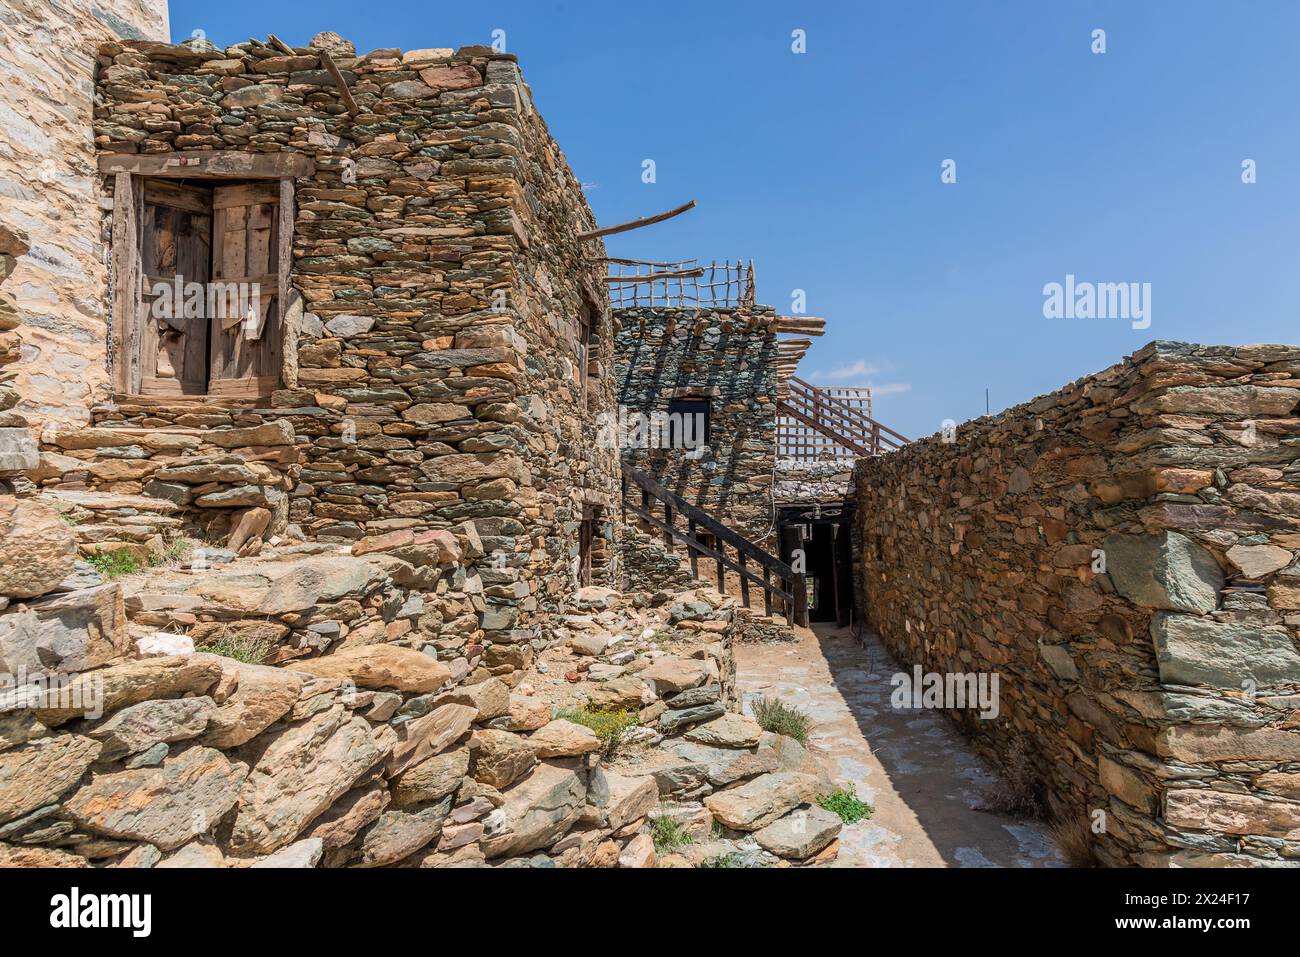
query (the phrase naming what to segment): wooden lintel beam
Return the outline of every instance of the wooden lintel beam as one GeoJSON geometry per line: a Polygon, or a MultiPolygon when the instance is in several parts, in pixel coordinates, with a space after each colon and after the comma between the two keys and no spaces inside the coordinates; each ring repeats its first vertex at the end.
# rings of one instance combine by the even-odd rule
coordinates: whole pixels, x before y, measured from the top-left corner
{"type": "Polygon", "coordinates": [[[98,170],[105,174],[129,173],[139,175],[174,178],[263,178],[272,179],[305,177],[314,174],[315,164],[311,157],[296,152],[252,153],[237,151],[180,151],[160,154],[103,154],[98,159],[98,170]]]}
{"type": "Polygon", "coordinates": [[[350,115],[356,117],[361,113],[361,109],[355,100],[346,80],[328,52],[320,49],[319,53],[322,64],[334,80],[350,115]]]}
{"type": "Polygon", "coordinates": [[[633,230],[661,222],[686,212],[695,207],[696,202],[692,200],[682,206],[651,216],[630,221],[616,225],[582,233],[577,236],[577,241],[585,241],[595,239],[614,234],[633,230]]]}

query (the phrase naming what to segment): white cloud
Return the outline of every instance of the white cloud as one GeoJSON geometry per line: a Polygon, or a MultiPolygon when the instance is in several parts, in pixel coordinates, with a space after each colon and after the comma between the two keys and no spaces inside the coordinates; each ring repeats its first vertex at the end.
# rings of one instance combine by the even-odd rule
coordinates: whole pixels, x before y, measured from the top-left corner
{"type": "Polygon", "coordinates": [[[882,370],[880,366],[869,364],[863,360],[859,359],[852,364],[814,373],[819,383],[823,382],[829,385],[837,385],[850,384],[848,380],[855,380],[879,375],[882,370]]]}
{"type": "Polygon", "coordinates": [[[910,384],[897,382],[877,383],[872,380],[883,372],[885,367],[859,359],[849,364],[825,370],[813,371],[808,378],[813,384],[826,387],[837,386],[870,386],[875,397],[908,392],[912,389],[910,384]]]}

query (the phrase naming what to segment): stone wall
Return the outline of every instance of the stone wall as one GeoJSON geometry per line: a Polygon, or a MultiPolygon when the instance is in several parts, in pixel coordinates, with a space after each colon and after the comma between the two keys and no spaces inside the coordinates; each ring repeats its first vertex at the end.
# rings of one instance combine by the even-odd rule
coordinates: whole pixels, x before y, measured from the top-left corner
{"type": "Polygon", "coordinates": [[[16,259],[9,289],[16,307],[12,316],[0,316],[0,354],[20,353],[16,382],[22,401],[17,409],[39,428],[46,421],[86,424],[92,397],[106,389],[105,351],[107,278],[103,243],[96,227],[100,192],[91,133],[96,45],[112,37],[161,40],[168,38],[167,0],[9,0],[0,14],[0,196],[0,221],[25,235],[30,249],[16,259]]]}
{"type": "Polygon", "coordinates": [[[164,404],[121,398],[93,409],[97,425],[116,428],[251,428],[286,421],[303,457],[289,496],[289,526],[312,540],[337,542],[473,524],[483,545],[482,627],[496,639],[517,642],[537,637],[531,627],[573,589],[582,508],[599,507],[600,535],[612,544],[617,451],[596,447],[592,422],[613,405],[612,332],[599,262],[601,243],[579,244],[577,234],[596,225],[578,184],[536,110],[513,57],[480,47],[407,51],[384,48],[359,57],[347,41],[325,34],[291,54],[253,40],[221,50],[201,42],[178,46],[112,43],[101,46],[95,136],[102,151],[118,153],[223,150],[300,153],[314,160],[314,174],[297,179],[292,281],[305,304],[281,389],[262,402],[182,400],[164,404]],[[362,111],[352,118],[322,63],[320,50],[330,51],[362,111]],[[593,334],[585,398],[579,362],[579,321],[590,314],[593,334]]]}
{"type": "Polygon", "coordinates": [[[634,308],[617,311],[620,326],[615,356],[620,408],[631,414],[667,413],[671,399],[698,398],[710,400],[711,436],[704,453],[695,458],[690,450],[662,448],[624,448],[624,459],[756,543],[773,543],[772,482],[775,452],[777,342],[774,310],[759,305],[751,310],[711,310],[634,308]]]}
{"type": "Polygon", "coordinates": [[[775,497],[779,504],[842,503],[852,495],[852,476],[854,460],[848,459],[812,462],[788,458],[779,458],[776,463],[775,482],[775,497]]]}
{"type": "Polygon", "coordinates": [[[1011,774],[1037,781],[1050,813],[1067,827],[1090,836],[1092,853],[1104,864],[1271,865],[1300,862],[1300,713],[1300,653],[1300,493],[1300,348],[1288,346],[1207,347],[1156,341],[1118,365],[999,415],[962,424],[950,444],[937,435],[857,465],[858,517],[866,617],[904,667],[942,673],[999,672],[1000,715],[984,721],[968,710],[951,711],[987,755],[1011,774]]]}

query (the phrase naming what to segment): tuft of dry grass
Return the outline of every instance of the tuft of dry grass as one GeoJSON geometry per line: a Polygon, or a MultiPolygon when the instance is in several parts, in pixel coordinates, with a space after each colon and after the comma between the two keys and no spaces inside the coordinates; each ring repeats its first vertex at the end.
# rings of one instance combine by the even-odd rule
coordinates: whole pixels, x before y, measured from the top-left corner
{"type": "Polygon", "coordinates": [[[779,699],[767,697],[752,698],[751,705],[754,719],[764,731],[788,736],[806,746],[812,723],[810,716],[799,708],[788,705],[779,699]]]}
{"type": "Polygon", "coordinates": [[[1051,829],[1053,839],[1062,857],[1071,867],[1082,868],[1091,868],[1099,866],[1091,830],[1086,820],[1072,818],[1055,822],[1051,829]]]}
{"type": "Polygon", "coordinates": [[[275,649],[275,643],[267,639],[255,638],[234,633],[224,632],[218,637],[200,646],[196,650],[229,658],[245,663],[254,664],[263,664],[270,656],[275,649]]]}
{"type": "Polygon", "coordinates": [[[1000,773],[996,781],[982,790],[981,794],[986,810],[1005,814],[1022,819],[1041,819],[1045,817],[1045,803],[1043,797],[1043,784],[1023,744],[1018,741],[1012,748],[998,769],[1000,773]]]}

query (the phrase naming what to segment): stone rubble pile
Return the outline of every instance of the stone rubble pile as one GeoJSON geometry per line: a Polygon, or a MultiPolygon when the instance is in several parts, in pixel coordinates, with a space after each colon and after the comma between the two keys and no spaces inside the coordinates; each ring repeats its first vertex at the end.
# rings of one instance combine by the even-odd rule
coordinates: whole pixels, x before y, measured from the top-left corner
{"type": "Polygon", "coordinates": [[[461,562],[468,543],[445,531],[364,538],[349,549],[326,543],[267,545],[259,556],[215,555],[212,565],[163,567],[15,604],[0,613],[0,669],[23,678],[0,691],[0,865],[153,867],[470,866],[683,866],[729,856],[756,865],[832,858],[836,831],[811,802],[827,785],[814,760],[793,741],[768,734],[738,712],[731,652],[734,599],[703,591],[630,595],[596,587],[579,590],[542,639],[506,644],[470,640],[482,581],[472,584],[461,562]],[[651,818],[679,817],[700,842],[658,860],[651,818]],[[611,734],[596,719],[619,718],[611,734]]]}

